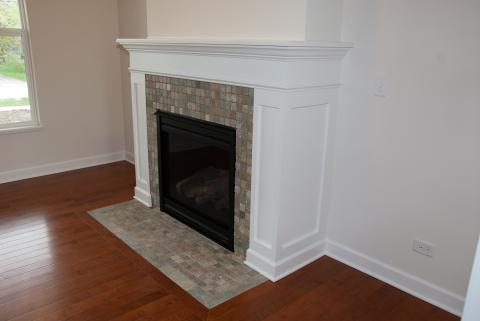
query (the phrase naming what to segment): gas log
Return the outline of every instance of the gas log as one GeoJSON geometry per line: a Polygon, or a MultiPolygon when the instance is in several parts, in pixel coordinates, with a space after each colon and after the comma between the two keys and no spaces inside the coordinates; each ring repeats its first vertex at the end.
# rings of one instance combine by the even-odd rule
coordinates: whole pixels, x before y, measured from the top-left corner
{"type": "Polygon", "coordinates": [[[188,198],[193,199],[197,205],[202,206],[209,202],[212,202],[216,210],[222,210],[228,206],[228,185],[229,179],[227,170],[219,169],[212,167],[207,167],[209,168],[200,171],[182,180],[175,185],[178,193],[183,195],[188,198]]]}

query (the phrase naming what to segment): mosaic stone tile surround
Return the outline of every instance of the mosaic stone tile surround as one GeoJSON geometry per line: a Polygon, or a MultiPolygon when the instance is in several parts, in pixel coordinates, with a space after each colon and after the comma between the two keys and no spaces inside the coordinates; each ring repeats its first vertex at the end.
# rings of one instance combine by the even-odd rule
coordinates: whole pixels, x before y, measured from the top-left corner
{"type": "Polygon", "coordinates": [[[253,98],[254,90],[250,88],[207,82],[152,75],[146,75],[147,118],[150,182],[153,206],[159,208],[157,130],[155,111],[160,110],[203,120],[236,128],[236,153],[234,227],[234,237],[235,253],[244,258],[249,244],[251,172],[252,162],[253,98]]]}
{"type": "Polygon", "coordinates": [[[233,254],[216,243],[157,209],[151,209],[134,200],[118,204],[89,212],[98,221],[177,284],[188,292],[205,306],[211,308],[267,280],[264,277],[247,267],[243,262],[241,257],[233,254]]]}

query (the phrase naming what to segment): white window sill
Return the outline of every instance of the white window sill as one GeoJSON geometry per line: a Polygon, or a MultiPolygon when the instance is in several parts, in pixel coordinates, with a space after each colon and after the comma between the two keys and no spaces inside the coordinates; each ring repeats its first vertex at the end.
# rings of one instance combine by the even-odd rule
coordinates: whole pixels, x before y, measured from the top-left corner
{"type": "Polygon", "coordinates": [[[5,127],[1,127],[0,125],[0,135],[3,134],[9,134],[18,133],[29,132],[38,131],[42,129],[43,127],[40,123],[36,124],[32,123],[27,123],[29,124],[19,124],[16,126],[12,124],[11,126],[5,127]]]}

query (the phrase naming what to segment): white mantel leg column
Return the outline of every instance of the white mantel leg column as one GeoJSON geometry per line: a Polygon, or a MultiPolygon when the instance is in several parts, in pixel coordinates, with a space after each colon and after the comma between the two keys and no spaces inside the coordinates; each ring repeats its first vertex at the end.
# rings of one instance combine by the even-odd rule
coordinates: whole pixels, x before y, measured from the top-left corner
{"type": "Polygon", "coordinates": [[[253,156],[251,206],[250,243],[245,263],[273,281],[280,279],[323,255],[327,208],[326,195],[330,172],[331,125],[337,99],[337,87],[325,87],[284,90],[255,89],[253,156]]]}
{"type": "Polygon", "coordinates": [[[147,127],[146,104],[145,79],[145,73],[135,72],[131,72],[132,111],[134,142],[135,163],[136,185],[134,198],[151,208],[152,204],[150,190],[149,172],[148,151],[147,127]]]}

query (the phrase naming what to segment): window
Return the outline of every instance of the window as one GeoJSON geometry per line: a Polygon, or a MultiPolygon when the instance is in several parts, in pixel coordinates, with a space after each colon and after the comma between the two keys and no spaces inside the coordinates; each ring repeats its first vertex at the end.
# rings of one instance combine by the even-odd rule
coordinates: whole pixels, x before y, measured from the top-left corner
{"type": "Polygon", "coordinates": [[[29,34],[25,4],[24,0],[0,0],[0,131],[6,131],[40,126],[39,117],[37,109],[36,97],[30,47],[29,34]]]}

